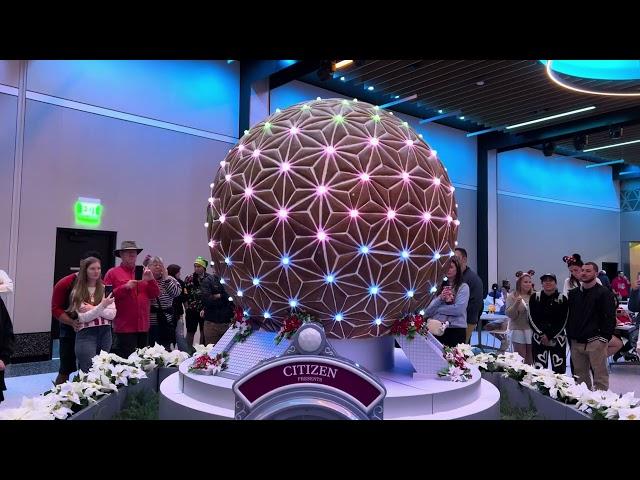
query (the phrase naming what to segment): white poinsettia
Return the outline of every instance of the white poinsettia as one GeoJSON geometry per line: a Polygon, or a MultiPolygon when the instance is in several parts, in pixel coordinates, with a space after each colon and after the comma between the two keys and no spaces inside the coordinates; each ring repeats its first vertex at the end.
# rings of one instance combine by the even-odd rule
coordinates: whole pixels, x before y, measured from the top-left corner
{"type": "Polygon", "coordinates": [[[189,354],[185,352],[174,350],[175,351],[167,352],[164,356],[164,364],[166,367],[177,366],[185,360],[189,358],[189,354]]]}
{"type": "Polygon", "coordinates": [[[450,380],[454,382],[463,382],[467,381],[467,379],[464,374],[465,374],[465,370],[461,368],[452,365],[452,366],[449,367],[448,374],[450,380]]]}
{"type": "Polygon", "coordinates": [[[30,408],[21,407],[17,408],[0,410],[0,420],[54,420],[55,418],[53,414],[48,410],[35,410],[30,408]]]}
{"type": "Polygon", "coordinates": [[[194,354],[193,352],[192,357],[197,357],[205,354],[209,354],[212,349],[213,349],[214,345],[214,344],[203,345],[199,344],[194,347],[195,349],[194,354]]]}
{"type": "Polygon", "coordinates": [[[618,420],[640,420],[640,407],[636,407],[634,408],[628,408],[620,409],[618,413],[618,420]]]}
{"type": "Polygon", "coordinates": [[[461,343],[462,344],[458,344],[455,348],[459,351],[464,355],[465,359],[468,359],[474,356],[474,354],[473,350],[471,346],[467,344],[461,343]]]}

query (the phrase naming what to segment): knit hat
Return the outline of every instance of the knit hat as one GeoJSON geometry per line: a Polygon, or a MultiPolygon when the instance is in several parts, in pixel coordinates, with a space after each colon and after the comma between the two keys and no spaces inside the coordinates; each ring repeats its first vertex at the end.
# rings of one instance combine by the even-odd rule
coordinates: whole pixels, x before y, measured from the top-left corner
{"type": "Polygon", "coordinates": [[[206,269],[208,265],[208,264],[207,260],[200,256],[198,256],[194,262],[194,266],[198,265],[206,269]]]}

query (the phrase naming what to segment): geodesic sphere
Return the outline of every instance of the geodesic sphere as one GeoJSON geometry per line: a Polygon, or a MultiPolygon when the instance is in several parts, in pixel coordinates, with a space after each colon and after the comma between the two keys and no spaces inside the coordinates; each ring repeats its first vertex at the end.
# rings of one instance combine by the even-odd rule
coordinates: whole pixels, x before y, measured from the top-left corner
{"type": "Polygon", "coordinates": [[[274,114],[248,131],[222,162],[213,184],[208,215],[209,246],[216,269],[224,279],[229,293],[254,317],[276,327],[292,308],[302,308],[321,320],[330,338],[360,338],[384,335],[395,320],[407,312],[426,306],[455,246],[458,224],[453,187],[443,166],[431,148],[405,123],[392,114],[364,102],[327,99],[297,104],[274,114]]]}

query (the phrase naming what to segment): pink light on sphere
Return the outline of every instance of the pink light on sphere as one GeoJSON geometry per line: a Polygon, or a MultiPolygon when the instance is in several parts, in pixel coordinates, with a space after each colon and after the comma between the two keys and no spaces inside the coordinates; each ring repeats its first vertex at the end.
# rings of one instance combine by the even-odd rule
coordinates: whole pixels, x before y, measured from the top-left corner
{"type": "Polygon", "coordinates": [[[374,147],[379,145],[379,139],[376,137],[370,137],[369,140],[369,144],[374,147]]]}
{"type": "Polygon", "coordinates": [[[324,185],[319,185],[316,189],[316,194],[319,196],[326,194],[328,192],[328,188],[324,185]]]}
{"type": "Polygon", "coordinates": [[[330,145],[326,146],[325,145],[324,150],[325,154],[330,156],[335,154],[336,152],[336,150],[334,146],[330,145]]]}
{"type": "Polygon", "coordinates": [[[287,161],[283,161],[280,166],[280,170],[283,172],[286,172],[290,170],[291,166],[289,162],[287,161]]]}
{"type": "Polygon", "coordinates": [[[437,157],[437,152],[438,154],[437,150],[431,150],[430,157],[435,158],[437,157]]]}
{"type": "Polygon", "coordinates": [[[239,144],[238,147],[238,151],[242,152],[245,148],[246,147],[242,144],[239,144]]]}
{"type": "Polygon", "coordinates": [[[226,215],[225,214],[221,214],[219,218],[219,221],[222,223],[224,223],[226,219],[226,215]]]}
{"type": "Polygon", "coordinates": [[[353,218],[357,218],[359,215],[359,213],[357,209],[351,209],[350,212],[350,217],[353,218]]]}
{"type": "Polygon", "coordinates": [[[450,186],[450,191],[453,192],[455,191],[455,187],[454,186],[450,186]]]}
{"type": "Polygon", "coordinates": [[[440,186],[441,181],[439,177],[434,177],[433,180],[434,185],[438,186],[439,184],[440,186]]]}
{"type": "Polygon", "coordinates": [[[288,210],[285,208],[281,208],[278,210],[278,214],[279,218],[284,219],[286,219],[288,216],[288,210]]]}
{"type": "Polygon", "coordinates": [[[228,163],[224,160],[223,159],[220,163],[220,165],[223,169],[226,165],[228,163]]]}
{"type": "Polygon", "coordinates": [[[396,216],[396,211],[392,209],[388,209],[387,213],[387,217],[389,220],[393,220],[396,216]]]}
{"type": "Polygon", "coordinates": [[[370,177],[368,173],[364,172],[359,175],[360,180],[364,182],[366,182],[370,180],[370,177]]]}
{"type": "Polygon", "coordinates": [[[427,222],[431,220],[432,216],[430,212],[424,212],[422,216],[424,221],[427,222]]]}
{"type": "Polygon", "coordinates": [[[327,234],[321,228],[317,233],[317,239],[322,242],[326,240],[327,238],[327,234]]]}
{"type": "Polygon", "coordinates": [[[410,139],[406,139],[408,140],[405,140],[405,144],[409,147],[413,147],[414,145],[414,140],[410,139]]]}
{"type": "Polygon", "coordinates": [[[252,196],[254,192],[252,187],[246,187],[244,192],[244,196],[247,198],[249,198],[252,196]]]}
{"type": "Polygon", "coordinates": [[[249,234],[245,234],[243,238],[244,242],[248,245],[252,244],[253,240],[253,236],[249,234]]]}
{"type": "Polygon", "coordinates": [[[260,156],[260,152],[261,153],[259,149],[255,149],[252,154],[252,158],[256,159],[260,156]]]}
{"type": "Polygon", "coordinates": [[[452,222],[457,226],[459,226],[461,222],[457,219],[452,222]]]}
{"type": "Polygon", "coordinates": [[[447,215],[446,218],[447,222],[450,223],[454,220],[453,219],[450,215],[447,215]]]}
{"type": "Polygon", "coordinates": [[[225,177],[225,181],[229,182],[231,180],[231,176],[230,174],[226,174],[225,177]]]}
{"type": "Polygon", "coordinates": [[[289,133],[292,135],[297,135],[300,131],[300,129],[299,128],[294,126],[289,129],[289,133]]]}
{"type": "Polygon", "coordinates": [[[408,182],[410,180],[410,176],[408,172],[404,171],[403,171],[401,175],[403,181],[408,182]]]}

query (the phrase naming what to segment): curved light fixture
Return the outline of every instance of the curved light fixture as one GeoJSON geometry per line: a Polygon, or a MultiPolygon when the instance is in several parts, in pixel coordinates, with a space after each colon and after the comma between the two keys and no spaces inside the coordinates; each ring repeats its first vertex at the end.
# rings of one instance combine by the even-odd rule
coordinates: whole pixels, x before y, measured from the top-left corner
{"type": "MultiPolygon", "coordinates": [[[[612,63],[608,68],[601,67],[606,63],[601,63],[600,71],[594,64],[589,67],[588,65],[583,65],[584,69],[580,75],[577,75],[576,65],[569,67],[569,61],[564,61],[566,64],[563,69],[556,70],[564,74],[581,78],[594,78],[602,80],[615,80],[624,81],[640,79],[639,75],[640,69],[637,65],[628,65],[624,70],[620,64],[628,61],[610,61],[618,63],[614,66],[612,63]],[[612,76],[615,78],[606,78],[612,76]]],[[[547,75],[553,82],[566,89],[582,93],[604,96],[640,97],[640,92],[633,93],[608,92],[591,90],[570,85],[565,82],[556,75],[556,71],[553,67],[554,60],[546,60],[546,69],[547,75]]],[[[594,61],[583,61],[586,62],[596,62],[594,61]]],[[[599,62],[608,62],[606,61],[596,61],[599,62]]],[[[638,63],[638,61],[630,61],[634,62],[638,63]]],[[[573,61],[574,63],[580,61],[573,61]]]]}

